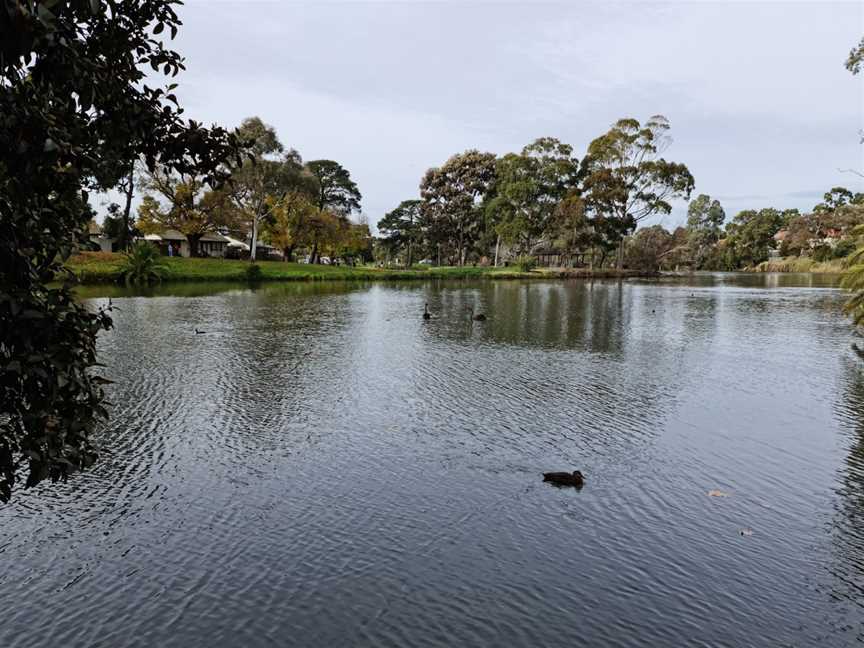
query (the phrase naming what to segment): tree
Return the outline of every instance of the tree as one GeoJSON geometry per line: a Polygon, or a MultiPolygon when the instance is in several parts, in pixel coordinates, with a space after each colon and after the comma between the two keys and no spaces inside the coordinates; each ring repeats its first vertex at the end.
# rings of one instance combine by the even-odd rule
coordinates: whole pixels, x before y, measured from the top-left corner
{"type": "Polygon", "coordinates": [[[718,200],[712,200],[707,194],[701,194],[688,205],[688,215],[687,222],[688,242],[691,252],[691,261],[697,269],[702,267],[713,246],[720,238],[722,232],[721,228],[725,220],[725,212],[718,200]]]}
{"type": "Polygon", "coordinates": [[[254,263],[260,229],[273,215],[271,211],[289,192],[304,193],[314,196],[319,188],[313,175],[303,167],[299,153],[293,149],[283,154],[284,148],[273,127],[266,124],[258,117],[246,118],[236,132],[237,137],[247,145],[248,156],[241,165],[232,170],[231,181],[228,188],[234,210],[233,225],[241,229],[251,237],[250,260],[254,263]]]}
{"type": "Polygon", "coordinates": [[[103,221],[103,232],[105,236],[115,241],[115,249],[122,251],[126,249],[135,236],[140,234],[134,219],[130,217],[120,205],[112,202],[108,206],[106,215],[103,221]]]}
{"type": "Polygon", "coordinates": [[[231,223],[232,212],[230,208],[228,192],[223,189],[211,189],[201,177],[193,171],[177,171],[168,166],[158,165],[145,176],[143,186],[146,192],[138,211],[138,227],[142,233],[158,233],[167,229],[174,229],[185,235],[189,243],[190,256],[199,257],[199,242],[204,235],[231,223]]]}
{"type": "Polygon", "coordinates": [[[90,211],[87,192],[113,188],[128,170],[128,161],[141,157],[151,168],[158,162],[179,170],[200,169],[201,177],[216,183],[223,160],[236,152],[236,141],[225,131],[182,120],[170,87],[154,88],[144,79],[147,67],[174,76],[184,67],[180,55],[166,47],[161,34],[175,35],[180,23],[171,0],[151,0],[147,3],[26,1],[6,3],[0,11],[0,413],[0,500],[8,501],[23,472],[29,487],[45,479],[57,480],[94,462],[97,452],[90,435],[98,421],[106,415],[98,374],[94,373],[97,333],[112,326],[109,312],[92,312],[73,300],[70,285],[53,285],[76,243],[83,244],[90,211]]]}
{"type": "Polygon", "coordinates": [[[270,244],[282,250],[285,261],[293,261],[296,246],[301,243],[309,221],[317,212],[317,208],[306,193],[301,191],[290,191],[279,198],[269,197],[271,203],[268,208],[271,217],[264,223],[263,232],[264,236],[270,244]]]}
{"type": "Polygon", "coordinates": [[[304,244],[311,246],[309,263],[319,263],[322,249],[326,251],[334,250],[337,246],[343,225],[348,220],[331,212],[316,208],[309,217],[304,230],[304,244]]]}
{"type": "Polygon", "coordinates": [[[832,212],[846,205],[853,204],[859,205],[864,204],[864,194],[860,193],[854,193],[843,187],[833,187],[830,191],[826,192],[823,197],[823,201],[812,208],[814,212],[832,212]]]}
{"type": "Polygon", "coordinates": [[[557,205],[547,233],[570,259],[583,255],[595,245],[596,238],[594,229],[586,216],[585,201],[574,191],[557,205]]]}
{"type": "Polygon", "coordinates": [[[395,209],[387,213],[378,223],[378,229],[391,249],[406,249],[406,266],[410,267],[413,263],[413,252],[420,240],[422,233],[421,229],[422,201],[418,200],[407,200],[401,202],[395,209]]]}
{"type": "Polygon", "coordinates": [[[318,189],[317,205],[320,210],[327,210],[333,213],[347,216],[351,213],[360,209],[361,194],[357,186],[351,178],[350,173],[337,162],[330,160],[314,160],[306,164],[306,168],[317,179],[318,189]]]}
{"type": "Polygon", "coordinates": [[[421,183],[420,188],[423,201],[423,219],[434,241],[450,243],[455,251],[458,264],[464,266],[468,252],[478,240],[485,222],[481,205],[485,196],[492,188],[495,177],[496,156],[491,153],[482,153],[476,150],[470,150],[453,156],[439,168],[428,169],[421,183]]]}
{"type": "Polygon", "coordinates": [[[726,229],[728,242],[737,261],[736,267],[748,266],[753,267],[766,260],[770,249],[775,245],[774,236],[789,219],[792,213],[782,213],[775,209],[769,208],[758,210],[745,210],[736,215],[732,222],[728,224],[726,229]]]}
{"type": "Polygon", "coordinates": [[[675,241],[673,235],[660,225],[656,225],[639,229],[634,236],[629,239],[626,252],[627,266],[643,272],[656,272],[660,269],[663,258],[674,249],[675,241]]]}
{"type": "Polygon", "coordinates": [[[846,67],[853,75],[857,75],[861,71],[862,62],[864,59],[864,36],[857,46],[851,49],[846,61],[846,67]]]}
{"type": "Polygon", "coordinates": [[[547,137],[538,139],[524,148],[520,154],[508,154],[498,160],[496,168],[495,197],[489,207],[498,214],[499,223],[496,229],[504,241],[515,246],[518,253],[529,253],[543,237],[547,235],[557,206],[578,183],[578,160],[572,156],[572,147],[554,138],[547,137]]]}
{"type": "MultiPolygon", "coordinates": [[[[605,244],[623,243],[623,237],[634,230],[639,222],[655,214],[667,214],[671,212],[670,200],[676,198],[688,198],[694,186],[694,179],[685,165],[667,161],[660,156],[670,142],[667,132],[671,127],[665,117],[657,115],[650,118],[643,127],[636,119],[621,119],[606,133],[590,143],[587,156],[583,161],[583,193],[589,213],[595,218],[614,219],[618,224],[614,227],[603,227],[610,236],[620,237],[605,244]]],[[[623,247],[619,247],[619,268],[623,260],[623,247]]]]}

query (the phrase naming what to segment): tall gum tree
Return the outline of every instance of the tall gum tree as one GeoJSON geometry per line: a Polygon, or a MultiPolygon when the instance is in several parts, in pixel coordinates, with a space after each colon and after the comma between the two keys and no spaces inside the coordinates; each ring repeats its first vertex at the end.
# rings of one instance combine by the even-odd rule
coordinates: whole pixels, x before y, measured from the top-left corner
{"type": "Polygon", "coordinates": [[[510,153],[497,160],[495,194],[488,208],[496,213],[497,230],[507,244],[515,245],[520,253],[530,253],[539,241],[549,235],[557,207],[566,196],[577,187],[579,166],[571,146],[551,137],[544,137],[536,140],[523,148],[520,154],[510,153]]]}
{"type": "Polygon", "coordinates": [[[583,163],[583,193],[589,213],[596,218],[613,219],[615,227],[606,227],[612,239],[609,244],[619,243],[618,267],[623,267],[623,237],[633,232],[640,221],[657,214],[667,214],[671,212],[670,200],[678,198],[688,199],[694,185],[694,180],[686,165],[665,160],[662,154],[671,141],[668,135],[670,127],[668,120],[660,115],[655,115],[642,124],[637,120],[630,118],[621,119],[606,133],[592,141],[583,163]]]}
{"type": "Polygon", "coordinates": [[[470,150],[453,156],[440,167],[428,170],[421,182],[420,188],[423,201],[423,217],[433,239],[446,239],[455,250],[459,265],[464,265],[468,251],[473,248],[478,239],[485,221],[481,206],[486,195],[494,186],[496,167],[496,156],[491,153],[485,153],[475,150],[470,150]]]}

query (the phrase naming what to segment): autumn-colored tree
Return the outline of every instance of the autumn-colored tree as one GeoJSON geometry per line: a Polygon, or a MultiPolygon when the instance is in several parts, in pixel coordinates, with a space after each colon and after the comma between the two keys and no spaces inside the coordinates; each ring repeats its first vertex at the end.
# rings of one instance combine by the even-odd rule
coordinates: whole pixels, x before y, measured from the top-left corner
{"type": "Polygon", "coordinates": [[[470,150],[450,157],[441,167],[429,169],[421,182],[420,188],[423,201],[423,219],[432,241],[449,243],[454,248],[458,265],[464,265],[469,250],[473,248],[485,223],[483,210],[481,206],[484,198],[494,184],[496,157],[493,153],[482,153],[476,150],[470,150]]]}
{"type": "Polygon", "coordinates": [[[270,244],[282,250],[285,261],[294,261],[294,250],[301,244],[309,221],[317,212],[317,208],[312,202],[308,194],[301,191],[291,191],[280,197],[270,197],[268,208],[270,217],[263,225],[263,236],[270,244]]]}
{"type": "MultiPolygon", "coordinates": [[[[671,213],[670,199],[688,198],[694,186],[694,179],[684,164],[666,161],[661,155],[670,142],[668,135],[670,125],[665,117],[656,114],[643,125],[635,119],[621,119],[606,133],[590,143],[587,156],[583,161],[583,193],[591,219],[615,220],[614,225],[604,221],[597,229],[609,237],[604,245],[614,245],[635,229],[639,222],[653,215],[671,213]]],[[[619,268],[623,261],[623,247],[619,247],[619,268]]]]}
{"type": "Polygon", "coordinates": [[[175,171],[163,166],[158,166],[145,176],[143,186],[146,193],[138,211],[138,227],[142,233],[158,233],[166,229],[174,229],[185,235],[189,243],[190,255],[194,257],[199,256],[199,243],[202,236],[230,223],[231,210],[228,191],[210,189],[203,179],[191,173],[175,171]]]}
{"type": "Polygon", "coordinates": [[[272,126],[266,124],[258,117],[246,118],[235,132],[238,139],[246,143],[248,154],[243,163],[232,170],[231,183],[226,187],[231,199],[234,226],[250,236],[250,261],[255,262],[259,233],[263,225],[274,216],[270,209],[281,204],[282,198],[290,192],[307,194],[311,197],[317,193],[318,187],[315,177],[303,166],[299,153],[293,149],[283,154],[284,148],[272,126]]]}

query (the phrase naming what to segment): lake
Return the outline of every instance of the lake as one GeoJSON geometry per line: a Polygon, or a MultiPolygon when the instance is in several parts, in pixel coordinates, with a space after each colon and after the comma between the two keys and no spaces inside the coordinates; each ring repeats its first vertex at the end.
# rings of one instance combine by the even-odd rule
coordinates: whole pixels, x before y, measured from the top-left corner
{"type": "Polygon", "coordinates": [[[849,347],[855,339],[840,309],[844,298],[832,276],[716,275],[633,282],[507,281],[375,284],[165,285],[141,296],[119,288],[82,289],[81,297],[95,307],[113,296],[116,328],[99,339],[113,417],[99,436],[104,458],[96,467],[58,486],[41,485],[0,508],[0,647],[53,646],[533,646],[558,644],[620,646],[850,646],[864,638],[864,364],[849,347]],[[559,489],[541,481],[543,471],[578,469],[586,475],[584,489],[559,489]],[[470,320],[471,308],[488,314],[485,323],[470,320]],[[435,317],[423,322],[424,302],[435,317]]]}

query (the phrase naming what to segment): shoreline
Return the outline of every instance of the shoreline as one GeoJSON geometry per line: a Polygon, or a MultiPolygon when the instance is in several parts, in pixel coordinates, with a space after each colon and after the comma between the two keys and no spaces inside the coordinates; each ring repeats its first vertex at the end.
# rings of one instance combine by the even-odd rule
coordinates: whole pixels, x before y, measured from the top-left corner
{"type": "MultiPolygon", "coordinates": [[[[574,268],[541,268],[525,272],[510,268],[477,267],[473,266],[452,266],[423,269],[400,269],[315,265],[274,261],[259,261],[255,263],[261,268],[260,282],[372,281],[405,281],[455,279],[517,280],[522,279],[609,279],[658,278],[661,274],[630,270],[574,268]]],[[[247,260],[210,259],[174,257],[161,259],[166,267],[160,283],[189,282],[247,282],[246,269],[252,264],[247,260]]],[[[66,266],[79,285],[124,285],[121,273],[123,255],[111,253],[83,253],[71,257],[66,266]]]]}

